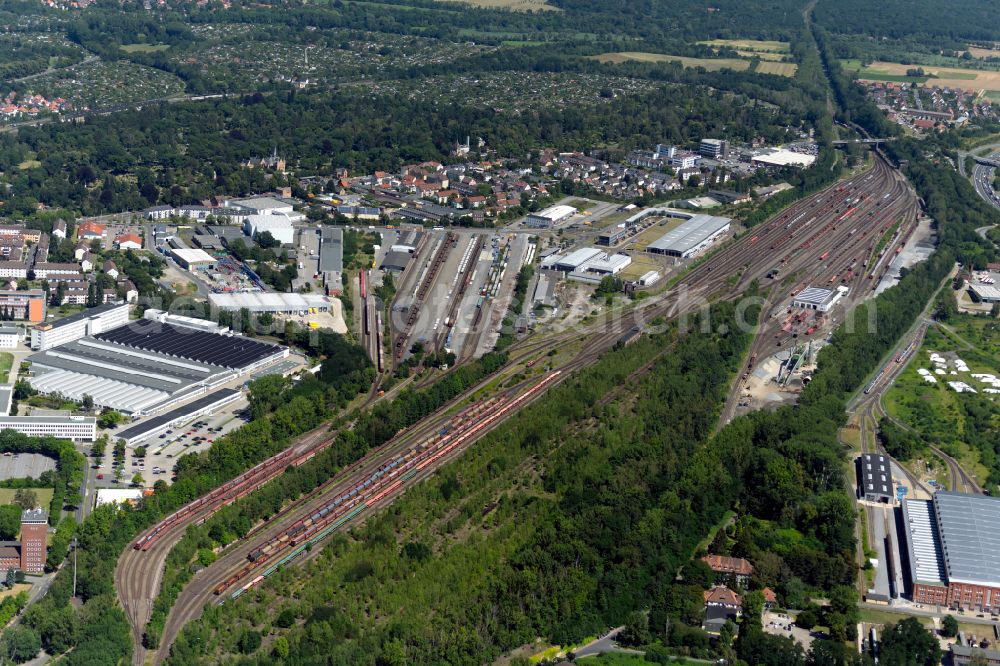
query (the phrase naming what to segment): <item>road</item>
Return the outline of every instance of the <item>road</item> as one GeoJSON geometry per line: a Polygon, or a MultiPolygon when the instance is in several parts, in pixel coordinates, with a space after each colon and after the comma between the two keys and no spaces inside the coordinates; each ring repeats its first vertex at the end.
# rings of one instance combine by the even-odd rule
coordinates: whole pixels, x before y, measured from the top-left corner
{"type": "MultiPolygon", "coordinates": [[[[694,267],[673,289],[627,308],[615,309],[593,322],[574,330],[522,342],[511,349],[511,360],[501,374],[524,372],[524,360],[545,358],[545,354],[572,341],[585,340],[576,356],[561,366],[532,371],[516,390],[494,395],[495,405],[485,404],[483,416],[454,434],[438,435],[444,428],[456,428],[454,408],[472,396],[477,395],[487,386],[499,384],[495,375],[488,377],[451,403],[373,452],[309,496],[292,505],[285,519],[266,524],[249,538],[232,545],[217,561],[198,574],[198,584],[185,587],[168,619],[157,661],[164,659],[172,639],[186,622],[200,615],[218,581],[242,580],[248,562],[246,553],[259,547],[282,548],[291,541],[274,542],[281,527],[311,515],[318,503],[327,502],[348,487],[355,487],[401,457],[437,453],[444,440],[454,441],[455,450],[447,447],[412,479],[401,478],[374,499],[374,510],[362,504],[362,513],[347,517],[359,521],[370,511],[380,509],[406,489],[402,481],[415,482],[445,464],[482,435],[522,408],[516,397],[534,389],[534,377],[542,376],[545,391],[596,361],[628,331],[651,322],[694,314],[710,300],[739,298],[753,280],[760,280],[779,260],[783,269],[806,280],[842,275],[841,264],[870,254],[877,239],[897,216],[912,213],[916,206],[898,177],[880,158],[876,168],[801,202],[754,229],[757,236],[731,243],[694,267]],[[845,200],[857,199],[845,216],[845,200]],[[848,225],[842,221],[853,214],[859,216],[848,225]],[[816,261],[819,254],[830,261],[816,261]]],[[[148,551],[127,549],[116,567],[116,587],[133,630],[136,664],[146,659],[140,641],[159,582],[167,554],[191,522],[203,520],[208,509],[200,509],[168,527],[148,551]]],[[[320,428],[294,444],[296,455],[329,441],[330,436],[320,428]]],[[[416,291],[423,280],[404,278],[399,289],[416,291]]],[[[437,248],[427,247],[424,252],[432,256],[437,248]]],[[[873,277],[880,268],[870,265],[873,277]]]]}
{"type": "MultiPolygon", "coordinates": [[[[972,176],[972,183],[976,191],[980,197],[994,207],[1000,210],[1000,198],[994,190],[993,185],[996,168],[980,164],[976,164],[972,176]]],[[[1000,159],[1000,152],[995,152],[989,155],[989,159],[1000,159]]]]}
{"type": "Polygon", "coordinates": [[[606,634],[573,651],[573,653],[576,659],[604,654],[613,652],[638,655],[644,654],[643,651],[619,647],[615,639],[624,630],[625,626],[619,626],[606,634]]]}

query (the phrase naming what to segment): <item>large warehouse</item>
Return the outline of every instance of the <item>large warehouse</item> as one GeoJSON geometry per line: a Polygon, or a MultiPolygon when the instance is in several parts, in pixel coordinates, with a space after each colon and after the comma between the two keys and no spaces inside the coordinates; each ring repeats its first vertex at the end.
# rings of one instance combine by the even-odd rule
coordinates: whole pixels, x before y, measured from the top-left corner
{"type": "Polygon", "coordinates": [[[245,308],[251,312],[260,313],[266,312],[282,314],[307,314],[312,307],[321,312],[331,311],[332,299],[327,296],[316,294],[282,293],[271,293],[255,292],[253,293],[211,293],[208,297],[211,305],[221,310],[233,311],[245,308]]]}
{"type": "Polygon", "coordinates": [[[45,393],[58,392],[75,401],[89,395],[97,406],[110,408],[137,416],[158,412],[205,393],[215,387],[261,368],[287,356],[287,348],[234,335],[223,334],[146,320],[139,320],[112,330],[80,339],[30,356],[31,374],[29,381],[36,390],[45,393]]]}
{"type": "Polygon", "coordinates": [[[907,499],[902,506],[913,602],[996,613],[1000,612],[1000,532],[996,529],[1000,522],[1000,498],[939,490],[931,500],[907,499]]]}
{"type": "Polygon", "coordinates": [[[653,253],[686,258],[696,255],[708,247],[719,237],[727,232],[730,228],[731,220],[725,217],[720,217],[701,214],[696,214],[647,246],[647,251],[653,253]]]}
{"type": "Polygon", "coordinates": [[[555,205],[528,215],[525,219],[525,224],[532,227],[549,228],[572,217],[577,212],[576,208],[566,205],[555,205]]]}

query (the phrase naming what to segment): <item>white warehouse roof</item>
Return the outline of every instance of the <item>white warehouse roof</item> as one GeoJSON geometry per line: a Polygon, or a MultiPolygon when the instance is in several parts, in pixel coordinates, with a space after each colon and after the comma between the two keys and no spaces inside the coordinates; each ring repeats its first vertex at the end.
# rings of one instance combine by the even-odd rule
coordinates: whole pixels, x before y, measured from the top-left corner
{"type": "Polygon", "coordinates": [[[573,252],[556,262],[557,267],[564,270],[576,270],[599,255],[604,253],[600,250],[595,248],[582,248],[573,252]]]}
{"type": "Polygon", "coordinates": [[[195,263],[208,262],[213,263],[217,260],[202,249],[184,248],[176,248],[171,250],[171,253],[178,258],[189,264],[195,263]]]}
{"type": "Polygon", "coordinates": [[[253,312],[303,312],[311,308],[317,308],[328,311],[331,307],[332,299],[323,295],[290,293],[211,293],[208,297],[211,304],[216,307],[223,310],[235,310],[246,308],[253,312]]]}
{"type": "Polygon", "coordinates": [[[616,274],[631,264],[632,260],[628,255],[620,254],[608,255],[603,253],[584,263],[580,268],[582,270],[605,274],[616,274]]]}
{"type": "Polygon", "coordinates": [[[647,250],[663,252],[675,252],[679,254],[685,254],[702,243],[708,238],[728,227],[732,221],[728,218],[701,214],[697,214],[692,217],[647,246],[647,250]]]}
{"type": "Polygon", "coordinates": [[[531,214],[531,216],[557,221],[576,213],[577,209],[571,206],[565,205],[555,205],[531,214]]]}
{"type": "Polygon", "coordinates": [[[812,165],[816,161],[816,156],[802,153],[795,152],[788,150],[780,149],[770,153],[759,155],[752,157],[752,162],[773,166],[783,167],[788,166],[807,167],[812,165]]]}

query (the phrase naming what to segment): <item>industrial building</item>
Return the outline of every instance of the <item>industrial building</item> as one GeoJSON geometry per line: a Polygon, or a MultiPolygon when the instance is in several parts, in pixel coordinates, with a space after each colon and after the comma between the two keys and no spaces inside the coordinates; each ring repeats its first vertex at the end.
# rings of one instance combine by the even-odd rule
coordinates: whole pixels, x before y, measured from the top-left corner
{"type": "Polygon", "coordinates": [[[779,149],[771,152],[751,157],[751,165],[767,168],[783,168],[788,167],[805,168],[810,166],[816,161],[816,156],[811,154],[801,153],[783,149],[779,149]]]}
{"type": "Polygon", "coordinates": [[[136,416],[159,412],[206,393],[214,388],[287,357],[287,348],[242,337],[152,320],[139,320],[129,324],[40,352],[29,357],[31,386],[42,393],[58,392],[72,400],[81,400],[88,394],[97,406],[110,408],[136,416]]]}
{"type": "Polygon", "coordinates": [[[0,309],[8,309],[12,311],[16,319],[25,320],[33,323],[44,322],[46,315],[46,292],[41,289],[30,289],[26,290],[0,290],[0,309]]]}
{"type": "Polygon", "coordinates": [[[552,227],[572,217],[577,212],[576,208],[566,205],[555,205],[528,215],[525,219],[525,225],[533,227],[546,228],[552,227]]]}
{"type": "Polygon", "coordinates": [[[332,298],[318,294],[284,293],[270,293],[256,292],[254,293],[212,293],[208,295],[209,302],[212,306],[221,310],[233,311],[245,308],[254,313],[260,313],[267,312],[281,314],[306,314],[313,308],[320,312],[329,312],[332,306],[332,298]]]}
{"type": "Polygon", "coordinates": [[[76,416],[70,416],[6,416],[0,417],[0,430],[11,429],[31,437],[52,437],[75,440],[93,441],[96,437],[96,417],[76,416]]]}
{"type": "Polygon", "coordinates": [[[1000,289],[994,285],[975,283],[971,283],[969,289],[972,295],[976,301],[984,303],[996,303],[1000,302],[1000,289]]]}
{"type": "Polygon", "coordinates": [[[39,324],[31,329],[31,349],[40,351],[61,345],[123,325],[129,321],[129,306],[125,304],[107,304],[88,309],[49,323],[39,324]]]}
{"type": "Polygon", "coordinates": [[[181,248],[170,248],[171,257],[183,268],[190,270],[210,270],[215,268],[216,258],[201,249],[181,248]]]}
{"type": "Polygon", "coordinates": [[[906,499],[903,504],[903,523],[908,553],[911,594],[913,602],[983,612],[1000,613],[1000,532],[996,529],[1000,522],[1000,498],[939,490],[931,500],[906,499]]]}
{"type": "Polygon", "coordinates": [[[241,391],[233,389],[220,389],[174,409],[146,420],[123,430],[116,434],[116,439],[123,439],[127,446],[133,446],[139,442],[157,436],[178,425],[192,420],[198,417],[211,414],[223,407],[238,401],[243,397],[241,391]]]}
{"type": "Polygon", "coordinates": [[[640,286],[651,286],[658,282],[661,278],[659,271],[651,270],[644,274],[639,278],[638,282],[640,286]]]}
{"type": "Polygon", "coordinates": [[[841,286],[834,290],[815,287],[807,287],[793,297],[793,306],[799,308],[819,311],[820,312],[828,312],[843,295],[847,293],[848,288],[841,286]]]}
{"type": "Polygon", "coordinates": [[[341,228],[327,226],[322,229],[319,247],[318,270],[328,293],[340,293],[343,286],[342,278],[343,266],[343,232],[341,228]]]}
{"type": "Polygon", "coordinates": [[[288,245],[294,243],[294,230],[291,219],[283,214],[268,214],[264,215],[254,214],[246,217],[243,223],[243,230],[246,235],[256,239],[260,233],[268,232],[276,240],[282,244],[288,245]]]}
{"type": "Polygon", "coordinates": [[[570,272],[578,270],[587,262],[601,254],[601,250],[594,248],[582,248],[572,252],[567,255],[551,255],[543,261],[541,267],[544,269],[549,269],[566,272],[570,272]]]}
{"type": "Polygon", "coordinates": [[[598,236],[597,244],[604,246],[612,246],[616,245],[622,241],[627,237],[629,229],[626,225],[622,224],[605,230],[601,232],[598,236]]]}
{"type": "Polygon", "coordinates": [[[892,503],[894,498],[893,491],[893,484],[890,461],[886,455],[865,453],[856,460],[858,484],[858,498],[873,502],[892,503]]]}
{"type": "MultiPolygon", "coordinates": [[[[698,214],[691,215],[687,213],[688,219],[647,246],[647,252],[685,258],[695,256],[707,248],[717,239],[729,231],[731,223],[730,218],[698,214]]],[[[650,209],[637,215],[645,215],[662,209],[650,209]]],[[[682,217],[685,213],[672,212],[674,217],[682,217]]]]}
{"type": "Polygon", "coordinates": [[[632,259],[628,255],[620,254],[616,254],[610,255],[605,253],[601,253],[583,264],[580,268],[585,272],[601,275],[614,275],[622,271],[632,263],[632,259]]]}

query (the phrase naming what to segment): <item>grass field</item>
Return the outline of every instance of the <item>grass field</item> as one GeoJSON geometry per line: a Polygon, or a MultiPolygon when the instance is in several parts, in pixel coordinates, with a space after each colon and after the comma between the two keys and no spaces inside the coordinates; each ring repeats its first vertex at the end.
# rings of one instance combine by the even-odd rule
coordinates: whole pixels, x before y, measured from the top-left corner
{"type": "Polygon", "coordinates": [[[5,383],[7,382],[7,378],[13,363],[14,357],[12,353],[6,352],[0,352],[0,379],[5,383]]]}
{"type": "Polygon", "coordinates": [[[923,66],[923,70],[930,76],[926,77],[906,77],[906,71],[916,66],[878,61],[859,70],[859,78],[866,80],[911,82],[912,81],[925,85],[966,89],[994,91],[1000,91],[1000,72],[944,67],[933,67],[923,66]]]}
{"type": "Polygon", "coordinates": [[[750,64],[749,60],[745,60],[734,58],[695,58],[645,52],[617,52],[615,53],[607,53],[589,57],[604,63],[618,64],[629,61],[648,62],[652,63],[659,62],[680,62],[682,66],[687,68],[702,67],[710,71],[716,71],[724,69],[731,69],[737,71],[746,71],[750,64]]]}
{"type": "MultiPolygon", "coordinates": [[[[51,501],[53,494],[53,488],[32,488],[37,496],[39,506],[47,510],[51,501]]],[[[13,504],[16,491],[18,490],[10,488],[0,488],[0,505],[5,504],[13,504]]]]}
{"type": "Polygon", "coordinates": [[[790,46],[789,42],[742,39],[717,39],[715,40],[703,41],[699,43],[715,47],[728,47],[740,50],[775,53],[790,53],[790,46]]]}
{"type": "MultiPolygon", "coordinates": [[[[964,316],[952,321],[954,333],[934,326],[928,331],[924,344],[916,354],[913,361],[897,380],[885,397],[886,409],[895,417],[940,443],[941,448],[956,458],[965,470],[981,483],[987,478],[988,470],[980,461],[980,453],[967,443],[966,406],[971,401],[978,402],[988,409],[994,422],[1000,419],[1000,405],[981,392],[984,385],[969,375],[981,372],[1000,375],[1000,331],[995,320],[983,317],[964,316]],[[928,358],[930,350],[939,353],[954,352],[969,365],[970,373],[936,375],[937,384],[928,384],[916,373],[919,368],[934,369],[928,358]],[[964,381],[981,393],[975,396],[957,393],[945,385],[950,380],[964,381]]],[[[948,479],[942,476],[939,481],[948,479]]]]}
{"type": "Polygon", "coordinates": [[[23,591],[27,592],[31,589],[32,585],[28,583],[17,583],[12,588],[0,591],[0,600],[11,596],[15,596],[23,591]]]}
{"type": "MultiPolygon", "coordinates": [[[[632,263],[620,273],[622,278],[628,280],[636,280],[646,273],[652,270],[659,271],[663,275],[664,271],[662,267],[653,259],[644,255],[638,254],[632,254],[632,263]]],[[[659,285],[652,285],[652,288],[659,285]]]]}
{"type": "Polygon", "coordinates": [[[127,53],[150,53],[162,51],[169,49],[169,45],[165,44],[157,44],[136,43],[132,44],[121,45],[120,49],[127,53]]]}
{"type": "Polygon", "coordinates": [[[669,219],[664,225],[657,224],[645,230],[636,236],[631,244],[631,248],[640,251],[644,251],[648,245],[656,240],[671,230],[682,224],[686,220],[679,219],[669,219]]]}
{"type": "Polygon", "coordinates": [[[26,160],[18,164],[18,168],[21,170],[26,170],[40,167],[41,163],[39,160],[31,159],[30,160],[26,160]]]}
{"type": "Polygon", "coordinates": [[[564,204],[571,206],[575,208],[579,211],[586,211],[596,206],[598,202],[585,199],[573,199],[564,204]]]}
{"type": "Polygon", "coordinates": [[[794,63],[784,62],[775,62],[762,60],[754,70],[759,73],[771,74],[789,77],[794,76],[798,66],[794,63]]]}
{"type": "Polygon", "coordinates": [[[488,9],[498,9],[523,12],[528,11],[561,11],[559,8],[549,4],[543,0],[437,0],[441,2],[453,2],[470,5],[476,7],[488,9]]]}

